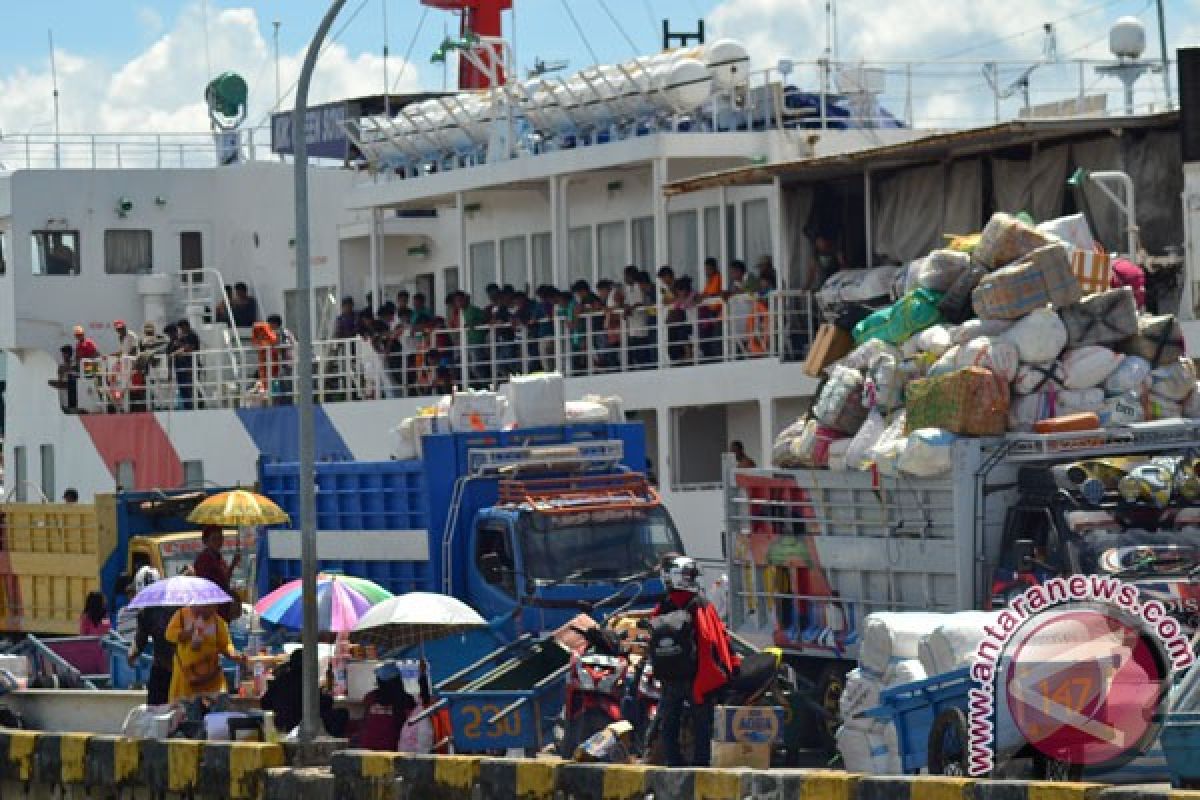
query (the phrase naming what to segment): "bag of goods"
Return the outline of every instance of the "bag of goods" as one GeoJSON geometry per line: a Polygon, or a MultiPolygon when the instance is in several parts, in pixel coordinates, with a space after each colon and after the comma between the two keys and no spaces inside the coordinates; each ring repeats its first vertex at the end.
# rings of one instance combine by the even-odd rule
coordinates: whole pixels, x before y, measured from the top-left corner
{"type": "Polygon", "coordinates": [[[882,676],[894,664],[907,659],[916,659],[920,640],[946,621],[945,614],[917,612],[878,612],[867,615],[864,621],[859,656],[859,666],[882,676]]]}
{"type": "Polygon", "coordinates": [[[911,263],[907,271],[905,287],[909,291],[919,288],[929,289],[940,292],[948,291],[961,275],[970,268],[971,260],[968,254],[946,249],[940,249],[932,252],[927,256],[911,263]]]}
{"type": "Polygon", "coordinates": [[[1127,287],[1119,289],[1113,289],[1084,297],[1080,302],[1060,309],[1060,315],[1067,329],[1069,345],[1073,347],[1100,344],[1115,344],[1136,335],[1138,331],[1138,316],[1136,303],[1132,290],[1127,287]]]}
{"type": "Polygon", "coordinates": [[[961,347],[957,346],[953,346],[943,353],[930,367],[927,371],[925,377],[932,377],[945,374],[952,372],[958,368],[957,364],[958,356],[961,347]]]}
{"type": "Polygon", "coordinates": [[[892,344],[901,344],[914,334],[941,321],[937,303],[942,298],[942,293],[924,289],[918,289],[906,295],[894,304],[871,315],[856,325],[852,334],[857,344],[876,337],[892,344]]]}
{"type": "Polygon", "coordinates": [[[1006,430],[1009,407],[1009,385],[989,370],[979,367],[967,367],[948,374],[910,382],[906,388],[907,432],[926,427],[940,427],[959,435],[980,436],[1003,434],[1006,430]]]}
{"type": "Polygon", "coordinates": [[[469,390],[455,393],[451,396],[449,415],[451,427],[456,432],[474,432],[500,429],[504,415],[505,405],[503,398],[495,392],[483,390],[469,390]]]}
{"type": "Polygon", "coordinates": [[[1022,364],[1013,383],[1013,389],[1017,394],[1028,395],[1053,391],[1059,391],[1065,388],[1066,375],[1063,365],[1057,361],[1046,364],[1022,364]]]}
{"type": "Polygon", "coordinates": [[[866,409],[862,401],[864,378],[860,371],[836,365],[829,370],[829,377],[823,386],[813,407],[813,416],[824,426],[849,434],[856,433],[866,416],[866,409]]]}
{"type": "Polygon", "coordinates": [[[1137,423],[1145,420],[1145,410],[1140,391],[1128,391],[1123,393],[1108,397],[1104,401],[1100,409],[1096,412],[1102,427],[1109,427],[1137,423]]]}
{"type": "Polygon", "coordinates": [[[1054,361],[1066,346],[1067,336],[1066,330],[1059,315],[1049,308],[1039,308],[1017,321],[1003,337],[1015,345],[1022,363],[1044,364],[1054,361]]]}
{"type": "Polygon", "coordinates": [[[972,317],[972,293],[983,278],[987,273],[987,269],[980,264],[972,263],[968,270],[963,272],[942,298],[938,306],[943,318],[952,323],[961,323],[972,317]]]}
{"type": "Polygon", "coordinates": [[[1198,383],[1193,391],[1188,397],[1183,406],[1183,412],[1186,417],[1190,419],[1195,419],[1200,418],[1200,383],[1198,383]]]}
{"type": "Polygon", "coordinates": [[[1052,391],[1015,397],[1009,415],[1009,425],[1012,431],[1030,431],[1035,423],[1041,420],[1078,412],[1099,412],[1106,402],[1103,390],[1095,389],[1052,391]]]}
{"type": "Polygon", "coordinates": [[[1042,434],[1061,433],[1097,430],[1100,426],[1099,416],[1094,412],[1082,412],[1049,418],[1037,421],[1033,426],[1034,433],[1042,434]]]}
{"type": "Polygon", "coordinates": [[[871,452],[882,436],[886,427],[883,415],[874,407],[868,414],[862,426],[849,443],[845,458],[847,468],[853,470],[866,470],[872,462],[871,452]]]}
{"type": "Polygon", "coordinates": [[[981,233],[972,255],[975,260],[990,270],[996,269],[1020,260],[1033,251],[1048,244],[1050,240],[1046,235],[1013,216],[1003,212],[997,212],[991,217],[981,233]]]}
{"type": "Polygon", "coordinates": [[[841,308],[850,304],[879,304],[887,301],[891,287],[901,267],[879,267],[871,269],[849,269],[837,271],[826,280],[816,294],[816,299],[824,317],[830,321],[837,316],[841,308]]]}
{"type": "Polygon", "coordinates": [[[521,428],[561,426],[565,420],[564,378],[560,373],[535,373],[528,375],[517,375],[512,377],[506,387],[508,404],[516,426],[521,428]]]}
{"type": "Polygon", "coordinates": [[[961,368],[972,366],[982,367],[991,371],[1006,383],[1012,382],[1017,375],[1020,361],[1017,349],[1011,342],[999,338],[981,337],[972,340],[959,347],[955,359],[955,368],[961,368]]]}
{"type": "Polygon", "coordinates": [[[881,724],[865,729],[842,724],[835,734],[836,745],[844,767],[848,772],[870,775],[887,775],[899,769],[899,758],[889,748],[885,734],[887,729],[892,729],[894,734],[894,726],[881,724]]]}
{"type": "Polygon", "coordinates": [[[899,349],[879,339],[871,339],[856,347],[847,355],[836,363],[837,365],[857,370],[865,370],[882,354],[892,354],[899,362],[901,355],[899,349]]]}
{"type": "Polygon", "coordinates": [[[922,428],[912,432],[909,436],[904,452],[899,458],[897,466],[902,473],[917,477],[932,477],[948,473],[951,469],[953,448],[957,437],[948,431],[938,428],[922,428]]]}
{"type": "Polygon", "coordinates": [[[1145,309],[1145,289],[1146,281],[1144,269],[1127,259],[1117,258],[1112,261],[1110,282],[1111,288],[1128,287],[1132,289],[1139,309],[1145,309]]]}
{"type": "Polygon", "coordinates": [[[828,462],[830,445],[835,440],[845,438],[845,434],[837,430],[820,425],[814,420],[809,420],[802,430],[800,436],[792,441],[789,466],[814,467],[826,466],[828,462]]]}
{"type": "Polygon", "coordinates": [[[983,320],[976,318],[967,321],[951,329],[951,343],[960,345],[983,336],[998,336],[1008,331],[1014,323],[1009,320],[983,320]]]}
{"type": "Polygon", "coordinates": [[[777,467],[784,468],[795,466],[792,462],[792,443],[802,435],[806,426],[811,420],[805,417],[801,417],[793,422],[777,435],[774,441],[772,451],[772,464],[777,467]]]}
{"type": "Polygon", "coordinates": [[[1070,255],[1072,272],[1079,284],[1082,292],[1086,295],[1102,292],[1111,287],[1111,278],[1112,272],[1110,256],[1106,253],[1091,249],[1085,250],[1071,248],[1070,255]]]}
{"type": "Polygon", "coordinates": [[[414,417],[408,417],[403,420],[400,425],[393,429],[393,438],[392,459],[401,461],[418,459],[418,451],[414,433],[414,417]]]}
{"type": "Polygon", "coordinates": [[[913,361],[898,361],[892,353],[881,353],[874,360],[867,371],[863,389],[863,405],[868,409],[877,408],[886,414],[902,406],[904,402],[904,388],[909,381],[917,376],[918,368],[913,361]]]}
{"type": "Polygon", "coordinates": [[[877,720],[856,718],[858,714],[879,706],[879,696],[883,686],[882,676],[874,673],[862,667],[858,667],[848,672],[839,701],[839,711],[846,724],[861,729],[875,724],[877,720]]]}
{"type": "Polygon", "coordinates": [[[828,447],[827,467],[832,471],[844,472],[848,470],[846,457],[851,441],[848,437],[831,440],[828,447]]]}
{"type": "Polygon", "coordinates": [[[564,405],[565,418],[568,423],[604,423],[610,421],[610,409],[605,405],[598,402],[583,400],[579,401],[567,401],[564,405]]]}
{"type": "Polygon", "coordinates": [[[1185,345],[1181,329],[1174,315],[1144,315],[1139,318],[1137,334],[1124,342],[1121,351],[1128,355],[1134,355],[1144,358],[1154,367],[1164,366],[1172,363],[1184,355],[1185,345]]]}
{"type": "Polygon", "coordinates": [[[911,358],[920,353],[928,353],[939,356],[947,350],[952,344],[950,331],[945,325],[935,325],[920,332],[904,343],[902,350],[903,355],[907,358],[911,358]]]}
{"type": "Polygon", "coordinates": [[[870,460],[875,466],[878,473],[885,476],[894,477],[898,475],[897,463],[907,444],[907,437],[904,432],[907,414],[906,410],[901,410],[894,415],[870,451],[870,460]]]}
{"type": "Polygon", "coordinates": [[[1017,319],[1047,305],[1061,307],[1078,302],[1082,295],[1077,281],[1070,270],[1069,258],[1063,245],[1055,244],[1040,248],[1029,255],[1026,260],[997,270],[984,276],[972,294],[972,305],[977,316],[984,318],[1017,319]]]}
{"type": "Polygon", "coordinates": [[[926,675],[940,675],[968,665],[986,634],[985,627],[993,624],[999,619],[1000,611],[963,611],[947,615],[944,622],[936,627],[930,634],[922,639],[918,646],[918,659],[926,675]]]}
{"type": "Polygon", "coordinates": [[[884,688],[889,688],[919,681],[929,677],[918,658],[900,660],[892,664],[883,676],[882,683],[884,688]]]}
{"type": "Polygon", "coordinates": [[[1146,418],[1150,421],[1179,418],[1183,416],[1183,404],[1151,393],[1145,396],[1146,418]]]}
{"type": "Polygon", "coordinates": [[[1082,389],[1100,386],[1119,365],[1123,357],[1106,347],[1098,346],[1086,346],[1067,350],[1060,356],[1065,376],[1064,387],[1070,389],[1082,389]]]}
{"type": "Polygon", "coordinates": [[[1142,389],[1149,378],[1152,368],[1147,360],[1138,356],[1127,355],[1105,381],[1103,387],[1107,394],[1114,395],[1142,389]]]}
{"type": "Polygon", "coordinates": [[[854,340],[849,332],[829,323],[822,323],[814,339],[803,367],[804,374],[817,379],[826,367],[847,355],[854,348],[854,340]]]}
{"type": "Polygon", "coordinates": [[[1044,221],[1036,226],[1037,231],[1052,236],[1078,250],[1093,251],[1095,244],[1095,240],[1083,212],[1044,221]]]}
{"type": "Polygon", "coordinates": [[[1172,363],[1152,370],[1149,377],[1149,391],[1159,397],[1175,402],[1181,402],[1193,391],[1196,381],[1196,374],[1193,362],[1186,358],[1182,358],[1172,363]]]}

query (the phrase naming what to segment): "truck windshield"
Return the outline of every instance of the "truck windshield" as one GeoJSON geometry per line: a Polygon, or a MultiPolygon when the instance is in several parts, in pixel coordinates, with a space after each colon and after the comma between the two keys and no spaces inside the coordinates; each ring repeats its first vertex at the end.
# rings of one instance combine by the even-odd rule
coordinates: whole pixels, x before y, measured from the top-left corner
{"type": "Polygon", "coordinates": [[[615,509],[611,510],[549,515],[532,512],[523,513],[517,525],[526,575],[537,580],[559,580],[574,576],[579,580],[615,580],[657,567],[664,554],[683,551],[679,536],[666,510],[661,507],[649,510],[615,509]]]}
{"type": "Polygon", "coordinates": [[[1086,574],[1117,574],[1132,577],[1145,576],[1186,575],[1200,563],[1200,529],[1188,527],[1182,530],[1160,531],[1153,532],[1137,529],[1090,531],[1080,536],[1077,543],[1082,571],[1086,574]]]}

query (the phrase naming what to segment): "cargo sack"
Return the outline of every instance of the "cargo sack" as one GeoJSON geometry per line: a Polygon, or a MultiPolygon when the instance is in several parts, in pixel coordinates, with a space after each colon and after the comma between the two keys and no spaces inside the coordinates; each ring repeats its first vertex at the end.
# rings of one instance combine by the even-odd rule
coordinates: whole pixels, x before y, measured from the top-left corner
{"type": "Polygon", "coordinates": [[[815,425],[815,421],[803,416],[791,424],[777,435],[773,444],[772,455],[772,464],[777,467],[784,468],[799,466],[793,459],[794,444],[798,441],[804,432],[807,425],[811,422],[815,425]]]}
{"type": "Polygon", "coordinates": [[[855,341],[860,344],[870,339],[881,339],[892,344],[899,345],[916,333],[939,322],[941,318],[937,305],[943,294],[925,289],[916,289],[889,307],[876,312],[856,325],[853,332],[855,341]]]}
{"type": "Polygon", "coordinates": [[[953,323],[962,323],[969,319],[973,316],[971,303],[973,291],[987,273],[987,269],[979,264],[972,263],[968,270],[962,273],[942,298],[937,307],[946,321],[953,323]]]}
{"type": "Polygon", "coordinates": [[[1045,364],[1054,361],[1061,353],[1067,343],[1067,331],[1058,314],[1048,308],[1040,308],[1021,319],[1008,330],[1002,337],[1015,345],[1022,362],[1027,363],[1045,364]]]}
{"type": "Polygon", "coordinates": [[[923,288],[941,292],[948,291],[962,274],[970,269],[971,264],[970,255],[953,250],[941,249],[932,252],[927,256],[911,263],[907,271],[905,287],[908,291],[923,288]]]}
{"type": "Polygon", "coordinates": [[[1014,344],[1001,338],[979,337],[959,347],[955,359],[955,368],[959,369],[970,366],[978,366],[989,370],[1006,383],[1012,382],[1017,376],[1020,364],[1018,352],[1014,344]]]}
{"type": "Polygon", "coordinates": [[[1066,375],[1063,365],[1057,361],[1046,364],[1022,364],[1013,383],[1013,390],[1019,395],[1029,395],[1052,391],[1059,391],[1065,388],[1066,375]]]}
{"type": "Polygon", "coordinates": [[[1027,225],[1015,217],[1003,212],[996,212],[990,219],[981,233],[980,238],[973,251],[973,258],[989,270],[997,269],[1022,259],[1031,252],[1049,243],[1049,239],[1047,235],[1027,225]]]}
{"type": "Polygon", "coordinates": [[[1138,320],[1137,305],[1132,289],[1125,287],[1105,291],[1085,297],[1078,303],[1060,309],[1060,315],[1067,330],[1069,347],[1079,347],[1084,345],[1113,344],[1126,340],[1138,333],[1138,320]]]}
{"type": "Polygon", "coordinates": [[[1095,245],[1095,240],[1086,219],[1085,214],[1081,213],[1055,218],[1038,224],[1035,230],[1054,237],[1066,243],[1079,250],[1092,251],[1095,245]]]}
{"type": "Polygon", "coordinates": [[[906,389],[906,432],[929,427],[939,427],[960,435],[981,436],[1002,434],[1006,431],[1009,406],[1009,385],[989,370],[979,367],[968,367],[948,374],[911,382],[906,389]]]}
{"type": "Polygon", "coordinates": [[[1080,348],[1066,350],[1061,357],[1065,375],[1064,387],[1070,389],[1084,389],[1101,386],[1120,364],[1124,357],[1103,346],[1088,346],[1080,348]]]}
{"type": "Polygon", "coordinates": [[[835,364],[857,370],[866,370],[880,354],[890,353],[898,360],[902,357],[899,349],[879,339],[872,339],[858,346],[835,364]]]}
{"type": "Polygon", "coordinates": [[[830,446],[833,442],[847,437],[844,433],[818,424],[815,420],[808,420],[801,430],[799,436],[789,441],[789,451],[785,454],[783,467],[822,467],[828,464],[830,446]]]}
{"type": "Polygon", "coordinates": [[[881,353],[873,360],[866,373],[863,389],[863,405],[868,409],[877,408],[885,414],[897,409],[904,404],[904,388],[908,381],[918,377],[918,369],[915,362],[900,360],[892,353],[881,353]]]}
{"type": "Polygon", "coordinates": [[[905,358],[914,358],[920,353],[930,353],[936,358],[946,351],[952,344],[950,330],[944,325],[939,324],[926,329],[915,335],[903,344],[902,351],[905,358]]]}
{"type": "Polygon", "coordinates": [[[817,400],[813,408],[813,415],[821,425],[849,434],[856,433],[866,416],[866,409],[862,401],[862,395],[864,380],[862,373],[856,370],[836,365],[829,370],[829,377],[820,390],[817,400]]]}
{"type": "Polygon", "coordinates": [[[858,304],[879,306],[889,302],[891,289],[900,267],[879,267],[870,269],[850,269],[837,271],[827,279],[816,293],[817,304],[825,319],[833,321],[847,306],[858,304]]]}
{"type": "Polygon", "coordinates": [[[664,682],[690,682],[695,676],[697,668],[697,652],[695,623],[692,610],[695,599],[686,608],[649,618],[650,637],[648,652],[655,677],[664,682]]]}
{"type": "Polygon", "coordinates": [[[1117,367],[1105,381],[1103,387],[1106,393],[1110,395],[1116,395],[1131,391],[1140,391],[1147,383],[1152,369],[1149,361],[1137,356],[1125,356],[1117,367]]]}
{"type": "Polygon", "coordinates": [[[872,409],[860,429],[850,441],[846,455],[846,466],[852,470],[866,470],[872,462],[871,452],[883,435],[886,425],[882,414],[876,409],[872,409]]]}
{"type": "Polygon", "coordinates": [[[1182,358],[1170,364],[1156,369],[1151,372],[1149,378],[1149,388],[1150,392],[1162,398],[1176,402],[1181,402],[1193,391],[1197,377],[1193,362],[1186,358],[1182,358]]]}
{"type": "Polygon", "coordinates": [[[1065,246],[1058,244],[1040,248],[1029,255],[1025,261],[999,269],[984,276],[972,294],[972,306],[978,317],[986,319],[1017,319],[1047,305],[1061,307],[1078,302],[1082,296],[1078,282],[1071,273],[1065,246]]]}
{"type": "Polygon", "coordinates": [[[1121,349],[1125,354],[1138,356],[1144,358],[1154,367],[1167,365],[1179,359],[1184,353],[1184,340],[1180,326],[1174,315],[1144,315],[1139,318],[1137,334],[1124,343],[1121,349]]]}
{"type": "Polygon", "coordinates": [[[906,424],[907,414],[906,410],[901,410],[890,419],[886,427],[870,451],[870,458],[880,475],[893,477],[898,475],[897,464],[907,444],[907,438],[904,432],[906,424]]]}
{"type": "Polygon", "coordinates": [[[903,473],[916,477],[933,477],[951,472],[954,441],[958,438],[953,434],[940,428],[920,428],[909,435],[905,449],[898,461],[898,469],[903,473]]]}
{"type": "Polygon", "coordinates": [[[973,339],[985,336],[997,336],[1006,332],[1012,327],[1013,322],[1009,320],[982,320],[977,318],[968,320],[951,329],[951,344],[965,344],[973,339]]]}

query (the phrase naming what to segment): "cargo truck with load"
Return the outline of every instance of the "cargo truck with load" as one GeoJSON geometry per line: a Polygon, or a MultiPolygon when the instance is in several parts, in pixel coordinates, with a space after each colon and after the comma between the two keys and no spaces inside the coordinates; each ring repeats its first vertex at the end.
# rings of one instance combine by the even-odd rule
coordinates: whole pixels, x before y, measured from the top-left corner
{"type": "Polygon", "coordinates": [[[1194,627],[1200,606],[1200,482],[1197,475],[1200,421],[1167,420],[1084,432],[959,439],[952,446],[950,471],[939,477],[925,478],[815,469],[738,469],[731,460],[724,464],[731,628],[754,644],[782,646],[801,676],[813,682],[824,718],[812,728],[828,746],[838,726],[838,699],[847,673],[859,658],[868,613],[891,611],[952,612],[1003,606],[1014,595],[1051,578],[1082,574],[1111,575],[1136,585],[1144,598],[1159,600],[1186,625],[1194,627]]]}
{"type": "MultiPolygon", "coordinates": [[[[327,462],[316,464],[316,520],[319,569],[368,577],[393,592],[432,591],[458,596],[488,619],[505,622],[496,644],[521,634],[553,630],[569,622],[583,608],[629,587],[625,599],[640,590],[639,605],[650,605],[662,595],[662,585],[652,574],[665,553],[682,551],[681,539],[667,510],[645,476],[645,446],[642,425],[596,423],[513,430],[431,434],[421,437],[420,458],[379,462],[327,462]]],[[[298,530],[268,530],[259,547],[259,594],[300,575],[300,538],[298,530]]],[[[261,463],[260,488],[295,520],[299,520],[298,465],[294,463],[261,463]]]]}

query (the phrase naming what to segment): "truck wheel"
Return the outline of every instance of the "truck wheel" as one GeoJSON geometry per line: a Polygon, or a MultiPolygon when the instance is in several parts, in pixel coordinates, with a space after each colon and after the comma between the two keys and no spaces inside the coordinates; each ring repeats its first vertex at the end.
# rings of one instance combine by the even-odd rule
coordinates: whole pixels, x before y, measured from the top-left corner
{"type": "Polygon", "coordinates": [[[968,773],[968,725],[966,716],[963,711],[957,708],[948,708],[939,713],[931,726],[927,745],[929,774],[966,777],[968,773]]]}
{"type": "Polygon", "coordinates": [[[818,746],[830,751],[836,751],[836,733],[842,722],[840,710],[840,698],[846,683],[846,677],[850,669],[849,665],[841,662],[835,662],[827,665],[822,671],[817,683],[817,701],[822,713],[817,725],[818,739],[818,746]]]}
{"type": "Polygon", "coordinates": [[[1043,753],[1034,751],[1033,760],[1033,769],[1035,778],[1040,780],[1058,782],[1077,782],[1082,780],[1084,769],[1083,765],[1074,764],[1047,756],[1043,753]]]}

